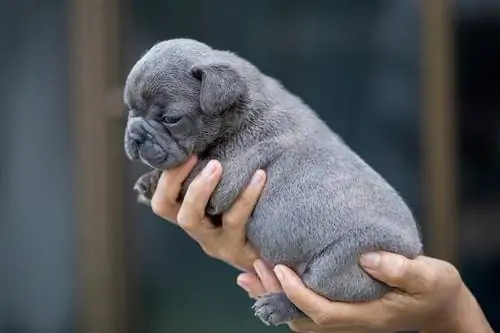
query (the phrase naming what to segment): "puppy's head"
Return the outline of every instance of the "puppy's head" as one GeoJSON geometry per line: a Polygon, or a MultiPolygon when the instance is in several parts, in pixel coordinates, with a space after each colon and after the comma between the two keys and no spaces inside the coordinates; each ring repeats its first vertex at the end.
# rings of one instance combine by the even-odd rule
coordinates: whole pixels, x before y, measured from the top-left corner
{"type": "Polygon", "coordinates": [[[249,99],[249,87],[248,80],[258,76],[257,70],[246,61],[229,52],[215,50],[205,44],[189,39],[173,39],[155,44],[133,67],[126,81],[124,95],[124,101],[130,111],[125,136],[125,150],[130,159],[139,159],[153,168],[166,169],[179,165],[191,154],[200,154],[216,141],[236,131],[245,115],[245,105],[249,99]]]}

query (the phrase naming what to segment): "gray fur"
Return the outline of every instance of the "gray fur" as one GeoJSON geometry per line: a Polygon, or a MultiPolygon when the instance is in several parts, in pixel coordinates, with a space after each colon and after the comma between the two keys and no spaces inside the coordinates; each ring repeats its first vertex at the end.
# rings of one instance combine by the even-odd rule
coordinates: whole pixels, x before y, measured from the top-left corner
{"type": "MultiPolygon", "coordinates": [[[[255,66],[231,52],[216,50],[202,43],[188,39],[173,39],[156,44],[134,66],[126,81],[124,101],[131,110],[125,136],[125,149],[130,159],[139,159],[156,170],[144,181],[153,179],[153,184],[140,184],[139,193],[150,197],[154,191],[160,170],[180,165],[191,154],[199,155],[200,161],[185,183],[181,194],[209,160],[217,158],[223,165],[223,177],[211,198],[207,214],[217,215],[227,210],[245,187],[256,170],[262,167],[267,173],[267,183],[247,228],[248,241],[260,251],[261,256],[269,265],[284,264],[294,269],[310,289],[332,300],[356,302],[377,299],[391,289],[370,277],[357,265],[360,254],[368,251],[383,250],[414,258],[423,250],[416,223],[410,211],[396,191],[343,142],[305,103],[288,91],[276,80],[260,72],[255,66]]],[[[277,325],[303,315],[283,294],[272,294],[259,299],[254,306],[255,314],[266,323],[277,325]]]]}

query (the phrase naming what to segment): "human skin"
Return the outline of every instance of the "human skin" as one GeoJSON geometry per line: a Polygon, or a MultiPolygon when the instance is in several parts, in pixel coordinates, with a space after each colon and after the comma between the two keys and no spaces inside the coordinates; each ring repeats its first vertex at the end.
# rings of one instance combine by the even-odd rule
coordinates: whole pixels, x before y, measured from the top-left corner
{"type": "Polygon", "coordinates": [[[396,289],[377,301],[354,304],[332,302],[316,294],[307,288],[293,271],[282,265],[274,266],[274,272],[261,261],[258,254],[246,241],[245,227],[265,182],[265,173],[260,170],[255,174],[253,181],[222,218],[222,227],[215,227],[205,215],[205,207],[222,174],[222,166],[216,160],[193,181],[181,204],[177,200],[182,183],[197,162],[194,156],[184,164],[163,174],[151,203],[153,211],[159,216],[179,225],[197,242],[208,255],[226,262],[244,271],[237,278],[238,285],[248,292],[251,297],[257,298],[271,292],[283,291],[310,319],[300,319],[287,323],[291,329],[298,332],[390,332],[405,330],[419,330],[426,333],[443,332],[463,333],[467,332],[484,333],[493,332],[476,300],[464,283],[455,267],[447,262],[424,256],[411,260],[386,252],[365,254],[359,263],[367,273],[396,289]]]}
{"type": "Polygon", "coordinates": [[[222,215],[222,227],[216,227],[205,214],[205,208],[208,202],[210,195],[219,181],[222,174],[222,166],[216,161],[208,164],[206,168],[194,179],[184,197],[182,204],[177,201],[182,184],[196,164],[197,158],[193,156],[180,166],[163,173],[159,180],[157,189],[151,201],[151,206],[154,213],[163,218],[179,226],[198,243],[207,255],[221,260],[243,271],[252,271],[253,263],[258,258],[258,254],[246,241],[245,223],[240,222],[248,220],[264,186],[266,174],[259,169],[254,176],[248,188],[243,191],[228,211],[222,215]],[[226,250],[237,249],[238,253],[226,250]]]}
{"type": "Polygon", "coordinates": [[[475,299],[463,282],[455,268],[447,262],[423,256],[413,260],[389,253],[377,253],[378,257],[371,255],[363,258],[361,264],[369,274],[397,288],[397,292],[390,293],[379,301],[357,304],[346,304],[331,302],[315,294],[306,288],[295,274],[285,267],[275,267],[276,274],[259,259],[254,264],[256,273],[241,273],[236,282],[253,297],[257,297],[271,291],[284,290],[296,305],[308,314],[311,319],[298,320],[289,324],[291,330],[299,332],[392,332],[404,330],[417,330],[428,333],[441,332],[476,332],[480,333],[493,332],[475,299]]]}

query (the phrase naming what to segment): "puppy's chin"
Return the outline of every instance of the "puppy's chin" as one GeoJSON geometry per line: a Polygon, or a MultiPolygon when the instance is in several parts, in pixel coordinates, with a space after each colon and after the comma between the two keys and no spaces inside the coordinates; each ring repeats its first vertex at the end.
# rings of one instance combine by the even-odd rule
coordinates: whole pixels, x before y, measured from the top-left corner
{"type": "Polygon", "coordinates": [[[165,150],[160,152],[156,150],[153,151],[144,149],[138,151],[139,158],[141,162],[150,167],[156,169],[167,170],[182,164],[190,156],[183,153],[172,154],[165,150]]]}
{"type": "Polygon", "coordinates": [[[168,154],[160,155],[160,156],[155,154],[153,158],[149,158],[147,157],[152,155],[145,154],[141,151],[139,151],[139,158],[142,163],[154,169],[160,169],[164,170],[173,167],[169,165],[173,164],[169,161],[168,157],[168,154]]]}
{"type": "Polygon", "coordinates": [[[141,155],[140,154],[139,158],[143,164],[144,164],[154,169],[163,169],[162,164],[163,163],[154,163],[150,162],[141,155]]]}

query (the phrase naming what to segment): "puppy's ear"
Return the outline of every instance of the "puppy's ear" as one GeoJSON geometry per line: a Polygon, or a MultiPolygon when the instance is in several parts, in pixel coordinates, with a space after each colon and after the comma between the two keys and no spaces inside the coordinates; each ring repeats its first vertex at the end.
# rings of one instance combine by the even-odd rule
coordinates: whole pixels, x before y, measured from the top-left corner
{"type": "Polygon", "coordinates": [[[203,111],[208,114],[216,114],[228,109],[239,103],[246,92],[247,88],[243,77],[232,64],[220,61],[205,61],[195,65],[191,68],[191,72],[194,77],[201,81],[200,96],[200,105],[203,111]]]}

